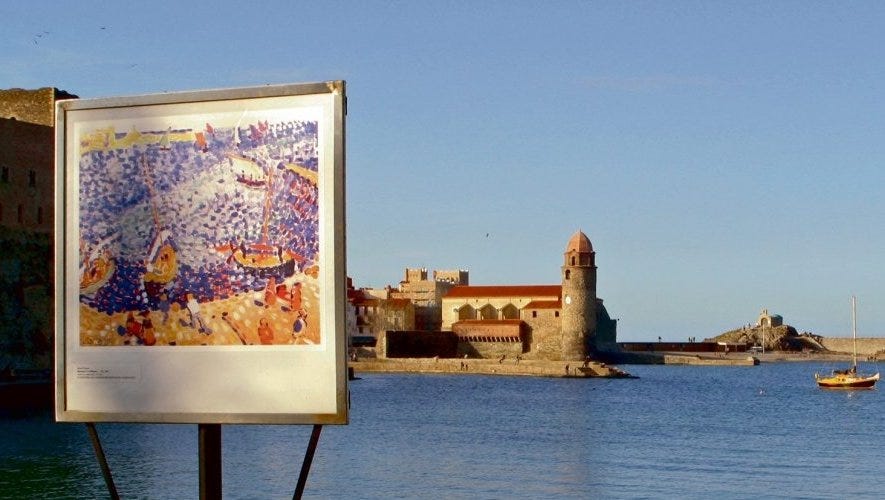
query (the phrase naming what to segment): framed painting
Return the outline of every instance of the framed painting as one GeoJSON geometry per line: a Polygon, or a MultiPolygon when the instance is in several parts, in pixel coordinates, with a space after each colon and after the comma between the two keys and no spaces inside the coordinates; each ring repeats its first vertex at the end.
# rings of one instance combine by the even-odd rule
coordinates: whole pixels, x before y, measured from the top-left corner
{"type": "Polygon", "coordinates": [[[56,419],[62,421],[343,424],[347,422],[347,382],[345,316],[344,134],[346,97],[344,81],[96,99],[58,101],[56,112],[56,419]]]}

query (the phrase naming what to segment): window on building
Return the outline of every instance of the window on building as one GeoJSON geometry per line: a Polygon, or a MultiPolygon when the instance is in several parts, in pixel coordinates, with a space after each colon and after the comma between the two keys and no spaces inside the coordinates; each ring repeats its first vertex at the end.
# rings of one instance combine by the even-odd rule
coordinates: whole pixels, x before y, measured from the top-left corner
{"type": "Polygon", "coordinates": [[[9,167],[7,166],[3,166],[1,171],[0,172],[0,181],[4,182],[5,183],[9,182],[9,167]]]}
{"type": "Polygon", "coordinates": [[[30,170],[29,173],[29,187],[32,188],[36,187],[36,171],[34,170],[30,170]]]}
{"type": "Polygon", "coordinates": [[[37,207],[37,223],[39,224],[43,224],[43,208],[41,207],[37,207]]]}
{"type": "Polygon", "coordinates": [[[17,220],[19,224],[23,224],[24,222],[24,218],[23,213],[24,215],[23,205],[19,204],[18,206],[17,213],[17,220]]]}
{"type": "Polygon", "coordinates": [[[532,311],[532,317],[535,318],[537,317],[537,311],[532,311]]]}
{"type": "Polygon", "coordinates": [[[568,280],[570,279],[570,270],[566,270],[565,273],[565,279],[568,280]]]}
{"type": "Polygon", "coordinates": [[[555,311],[555,317],[559,317],[560,315],[559,311],[555,311]]]}

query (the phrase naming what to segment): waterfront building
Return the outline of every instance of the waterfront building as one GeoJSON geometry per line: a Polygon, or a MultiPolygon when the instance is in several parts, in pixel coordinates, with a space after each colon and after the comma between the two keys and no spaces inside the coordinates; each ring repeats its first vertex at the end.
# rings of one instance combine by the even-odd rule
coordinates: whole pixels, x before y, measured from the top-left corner
{"type": "Polygon", "coordinates": [[[352,287],[352,282],[348,280],[347,298],[348,306],[348,336],[353,344],[354,339],[360,338],[364,341],[368,338],[377,339],[380,334],[387,331],[410,331],[415,330],[415,307],[409,300],[391,297],[391,288],[378,289],[366,288],[357,289],[352,287]]]}
{"type": "Polygon", "coordinates": [[[459,353],[477,357],[521,356],[528,359],[581,360],[595,352],[616,350],[616,321],[610,318],[602,300],[597,296],[595,254],[589,238],[578,230],[567,243],[561,268],[560,285],[532,285],[454,286],[442,299],[442,330],[449,330],[458,336],[459,353]]]}
{"type": "Polygon", "coordinates": [[[50,368],[52,357],[53,321],[53,279],[54,273],[53,240],[54,216],[55,104],[57,100],[77,97],[54,88],[48,87],[34,90],[16,89],[0,90],[0,245],[4,250],[0,263],[0,368],[50,368]]]}
{"type": "Polygon", "coordinates": [[[406,268],[405,273],[405,279],[399,283],[398,289],[392,290],[390,294],[391,298],[404,299],[412,303],[415,309],[415,329],[423,331],[439,331],[441,326],[441,298],[456,285],[469,285],[469,272],[465,270],[433,270],[432,279],[428,279],[428,270],[424,268],[406,268]]]}

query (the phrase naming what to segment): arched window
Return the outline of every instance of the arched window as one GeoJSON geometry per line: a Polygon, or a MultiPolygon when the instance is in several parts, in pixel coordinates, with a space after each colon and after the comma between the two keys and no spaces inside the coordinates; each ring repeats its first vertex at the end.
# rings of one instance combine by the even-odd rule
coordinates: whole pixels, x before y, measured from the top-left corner
{"type": "Polygon", "coordinates": [[[503,319],[519,319],[519,310],[512,304],[508,304],[502,308],[501,313],[503,319]]]}
{"type": "Polygon", "coordinates": [[[570,270],[565,270],[565,278],[566,280],[570,280],[570,270]]]}
{"type": "Polygon", "coordinates": [[[469,305],[465,305],[458,309],[458,320],[467,320],[475,318],[475,313],[473,308],[469,305]]]}
{"type": "Polygon", "coordinates": [[[480,309],[480,319],[498,319],[498,312],[496,308],[490,304],[487,304],[480,309]]]}

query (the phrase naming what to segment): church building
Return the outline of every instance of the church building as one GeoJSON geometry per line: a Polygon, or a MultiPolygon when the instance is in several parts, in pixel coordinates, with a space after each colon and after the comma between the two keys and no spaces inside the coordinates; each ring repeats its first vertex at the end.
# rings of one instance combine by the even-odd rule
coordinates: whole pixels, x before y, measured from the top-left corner
{"type": "Polygon", "coordinates": [[[442,330],[452,331],[457,335],[459,354],[487,358],[505,356],[520,356],[527,359],[566,360],[582,360],[596,352],[616,350],[616,321],[610,318],[596,290],[597,270],[593,248],[589,238],[579,230],[569,240],[564,252],[559,285],[546,285],[454,286],[442,299],[442,330]]]}

